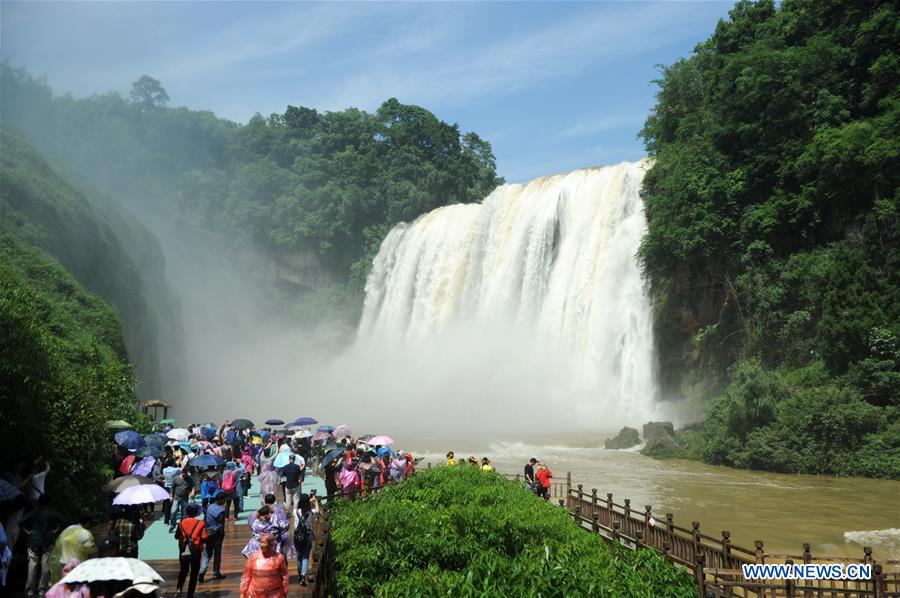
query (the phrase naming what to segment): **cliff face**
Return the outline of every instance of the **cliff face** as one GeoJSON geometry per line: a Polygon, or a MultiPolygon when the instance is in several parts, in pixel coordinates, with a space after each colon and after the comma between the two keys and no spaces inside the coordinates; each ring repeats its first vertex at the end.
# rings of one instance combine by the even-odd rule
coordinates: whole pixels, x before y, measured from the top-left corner
{"type": "Polygon", "coordinates": [[[180,345],[178,308],[170,294],[164,276],[165,267],[158,241],[127,212],[112,200],[55,170],[24,140],[5,129],[1,131],[3,151],[0,160],[1,226],[27,244],[41,249],[54,258],[82,285],[114,306],[122,321],[125,348],[139,378],[139,393],[143,400],[169,397],[175,376],[170,370],[176,362],[180,345]],[[165,343],[165,350],[161,350],[161,338],[165,343]]]}

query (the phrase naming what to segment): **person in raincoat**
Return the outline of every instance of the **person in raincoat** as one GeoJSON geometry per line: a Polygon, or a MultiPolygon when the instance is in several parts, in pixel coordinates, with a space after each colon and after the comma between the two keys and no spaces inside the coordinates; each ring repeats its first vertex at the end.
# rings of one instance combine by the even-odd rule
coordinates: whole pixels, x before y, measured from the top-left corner
{"type": "Polygon", "coordinates": [[[279,477],[275,471],[273,466],[274,458],[268,458],[264,456],[261,459],[260,472],[258,476],[258,480],[260,488],[260,495],[265,496],[269,494],[275,494],[278,487],[279,477]]]}
{"type": "Polygon", "coordinates": [[[80,514],[77,523],[66,527],[57,537],[51,554],[50,561],[51,582],[54,583],[62,577],[61,572],[65,565],[73,560],[82,562],[95,555],[96,547],[93,535],[89,530],[90,524],[90,517],[85,514],[80,514]]]}
{"type": "Polygon", "coordinates": [[[259,541],[260,549],[251,555],[246,562],[240,585],[240,598],[284,598],[288,595],[290,575],[286,557],[276,551],[276,538],[271,534],[264,534],[259,541]]]}
{"type": "Polygon", "coordinates": [[[289,559],[293,559],[296,554],[289,536],[290,524],[285,514],[280,509],[276,512],[274,505],[264,505],[258,509],[248,522],[252,535],[242,551],[243,555],[248,558],[260,549],[261,538],[268,533],[276,539],[276,552],[282,553],[289,559]]]}
{"type": "Polygon", "coordinates": [[[340,474],[340,482],[342,490],[342,496],[346,499],[354,499],[360,488],[361,483],[359,474],[356,469],[356,461],[350,461],[345,464],[340,474]]]}

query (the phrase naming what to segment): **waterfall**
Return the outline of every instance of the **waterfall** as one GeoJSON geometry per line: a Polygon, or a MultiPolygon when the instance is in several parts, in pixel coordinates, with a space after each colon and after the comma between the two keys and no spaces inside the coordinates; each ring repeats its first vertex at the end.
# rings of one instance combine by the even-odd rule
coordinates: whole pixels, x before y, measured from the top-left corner
{"type": "Polygon", "coordinates": [[[528,183],[500,186],[480,204],[458,204],[437,208],[411,223],[395,225],[383,242],[366,283],[364,311],[359,329],[359,339],[382,344],[388,350],[439,336],[460,327],[470,327],[473,343],[481,343],[483,331],[507,330],[520,344],[523,337],[544,358],[556,357],[564,366],[550,383],[562,396],[579,396],[580,412],[602,421],[613,412],[622,420],[638,422],[652,414],[655,392],[651,307],[635,256],[647,225],[639,192],[648,160],[543,177],[528,183]]]}

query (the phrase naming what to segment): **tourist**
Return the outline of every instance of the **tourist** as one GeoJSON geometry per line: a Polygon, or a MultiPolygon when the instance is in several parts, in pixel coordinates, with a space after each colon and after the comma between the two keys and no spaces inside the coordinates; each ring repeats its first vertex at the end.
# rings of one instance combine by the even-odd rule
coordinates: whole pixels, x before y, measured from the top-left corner
{"type": "Polygon", "coordinates": [[[289,538],[290,525],[285,515],[273,505],[263,505],[248,521],[252,536],[241,552],[247,559],[259,550],[261,538],[266,535],[272,535],[276,541],[276,551],[283,554],[289,559],[293,558],[295,552],[289,538]]]}
{"type": "Polygon", "coordinates": [[[246,468],[243,461],[238,469],[241,473],[239,480],[237,492],[238,500],[238,507],[240,512],[244,512],[244,498],[248,495],[252,485],[252,475],[250,470],[246,468]]]}
{"type": "Polygon", "coordinates": [[[339,459],[338,461],[333,461],[324,466],[323,471],[324,480],[326,491],[326,497],[333,498],[337,493],[338,483],[336,479],[339,473],[336,467],[336,463],[340,463],[339,459]]]}
{"type": "Polygon", "coordinates": [[[352,461],[346,463],[340,474],[340,482],[343,498],[348,499],[354,499],[360,487],[360,478],[356,468],[356,463],[352,461]]]}
{"type": "Polygon", "coordinates": [[[289,463],[282,468],[282,477],[285,496],[285,512],[292,513],[297,505],[297,497],[300,492],[302,475],[302,469],[296,462],[298,455],[292,454],[288,457],[289,463]]]}
{"type": "Polygon", "coordinates": [[[50,471],[50,464],[43,457],[39,457],[35,460],[33,471],[29,482],[25,489],[26,498],[31,504],[35,504],[45,493],[46,478],[50,471]]]}
{"type": "Polygon", "coordinates": [[[479,463],[476,457],[474,456],[470,456],[467,460],[468,464],[474,467],[479,468],[479,463]]]}
{"type": "Polygon", "coordinates": [[[447,458],[447,466],[452,467],[456,465],[456,463],[455,456],[453,451],[449,451],[446,456],[447,458]]]}
{"type": "Polygon", "coordinates": [[[200,486],[201,500],[204,513],[213,499],[221,489],[219,482],[219,477],[217,472],[207,472],[203,477],[200,486]]]}
{"type": "Polygon", "coordinates": [[[225,496],[221,489],[218,489],[212,499],[213,503],[208,506],[204,517],[208,539],[202,555],[199,577],[200,583],[204,583],[205,574],[208,569],[209,561],[213,559],[213,579],[222,579],[226,577],[221,572],[222,548],[225,536],[225,496]]]}
{"type": "Polygon", "coordinates": [[[237,462],[230,458],[225,465],[225,469],[222,480],[222,489],[225,495],[225,515],[226,519],[230,518],[232,505],[234,509],[234,520],[238,520],[239,510],[238,488],[240,477],[240,472],[238,469],[237,462]]]}
{"type": "Polygon", "coordinates": [[[22,519],[21,528],[26,535],[26,541],[28,560],[28,568],[26,586],[26,594],[31,595],[38,593],[44,594],[49,589],[50,570],[49,566],[50,554],[55,538],[61,527],[61,516],[49,506],[49,501],[46,494],[42,494],[38,499],[38,506],[22,519]]]}
{"type": "Polygon", "coordinates": [[[118,556],[133,558],[138,558],[139,540],[144,536],[145,526],[140,517],[139,506],[126,506],[124,507],[113,507],[110,528],[110,535],[116,539],[118,544],[118,556]]]}
{"type": "Polygon", "coordinates": [[[304,494],[300,494],[299,506],[294,515],[294,521],[295,529],[293,537],[293,543],[297,554],[298,570],[301,585],[306,586],[306,576],[308,571],[309,557],[313,544],[313,530],[314,518],[316,514],[313,510],[313,504],[310,495],[304,494]]]}
{"type": "Polygon", "coordinates": [[[12,552],[8,542],[8,537],[6,533],[5,528],[2,522],[2,517],[0,517],[0,595],[5,595],[6,580],[9,568],[12,562],[12,552]]]}
{"type": "Polygon", "coordinates": [[[485,457],[482,460],[481,469],[482,471],[487,472],[493,472],[494,470],[493,466],[491,466],[489,458],[485,457]]]}
{"type": "Polygon", "coordinates": [[[184,516],[186,507],[191,497],[194,493],[194,484],[186,469],[181,469],[173,478],[171,490],[171,498],[172,502],[171,511],[169,522],[169,533],[174,532],[178,523],[184,516]]]}
{"type": "Polygon", "coordinates": [[[396,456],[393,460],[390,467],[392,481],[396,483],[402,480],[406,470],[407,464],[407,460],[404,454],[398,451],[396,456]]]}
{"type": "Polygon", "coordinates": [[[265,457],[261,457],[260,472],[257,479],[260,486],[260,494],[264,496],[270,494],[275,494],[277,490],[279,479],[278,475],[275,471],[273,465],[274,461],[274,457],[265,457]]]}
{"type": "Polygon", "coordinates": [[[529,462],[524,466],[525,488],[527,491],[531,492],[536,490],[536,483],[534,466],[538,462],[536,458],[531,458],[529,462]]]}
{"type": "MultiPolygon", "coordinates": [[[[52,586],[45,594],[45,598],[91,598],[90,588],[88,584],[84,583],[76,583],[66,584],[59,581],[52,586]]],[[[60,578],[64,577],[82,562],[77,559],[71,559],[64,564],[60,573],[60,578]]]]}
{"type": "Polygon", "coordinates": [[[180,596],[185,582],[189,575],[187,598],[192,598],[196,589],[203,554],[208,538],[205,521],[198,519],[199,508],[195,503],[187,506],[185,513],[186,517],[180,521],[175,537],[179,542],[179,562],[180,566],[176,590],[176,596],[180,596]]]}
{"type": "Polygon", "coordinates": [[[543,463],[538,464],[538,470],[535,476],[538,483],[538,495],[548,501],[550,497],[550,481],[553,476],[551,470],[543,463]]]}
{"type": "MultiPolygon", "coordinates": [[[[180,473],[181,469],[176,465],[174,457],[167,456],[163,459],[162,474],[164,481],[164,486],[169,492],[170,496],[168,500],[163,503],[164,524],[173,526],[177,525],[171,521],[173,508],[173,495],[172,490],[175,477],[180,473]]],[[[167,448],[171,455],[171,450],[168,446],[167,448]]]]}
{"type": "Polygon", "coordinates": [[[286,558],[283,554],[278,553],[276,549],[276,541],[273,535],[266,534],[260,538],[260,549],[251,555],[246,562],[240,585],[240,598],[285,598],[288,593],[290,576],[286,558]]]}
{"type": "Polygon", "coordinates": [[[94,555],[96,548],[93,535],[90,530],[90,516],[85,513],[81,513],[78,518],[78,522],[65,528],[56,539],[51,556],[50,565],[51,579],[54,583],[62,577],[61,572],[65,565],[73,560],[81,562],[94,555]]]}

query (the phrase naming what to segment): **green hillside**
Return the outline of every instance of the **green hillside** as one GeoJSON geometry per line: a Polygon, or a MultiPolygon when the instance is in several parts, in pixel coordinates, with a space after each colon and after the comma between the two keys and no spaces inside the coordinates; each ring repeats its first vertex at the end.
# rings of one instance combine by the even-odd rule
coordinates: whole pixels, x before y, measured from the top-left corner
{"type": "Polygon", "coordinates": [[[777,9],[772,1],[738,3],[709,39],[697,46],[692,56],[663,69],[657,103],[642,133],[655,164],[646,178],[643,193],[650,227],[639,252],[654,298],[662,375],[667,395],[715,396],[703,428],[682,436],[688,454],[712,463],[793,472],[900,477],[900,233],[897,226],[900,215],[900,20],[894,3],[784,1],[777,9]]]}

